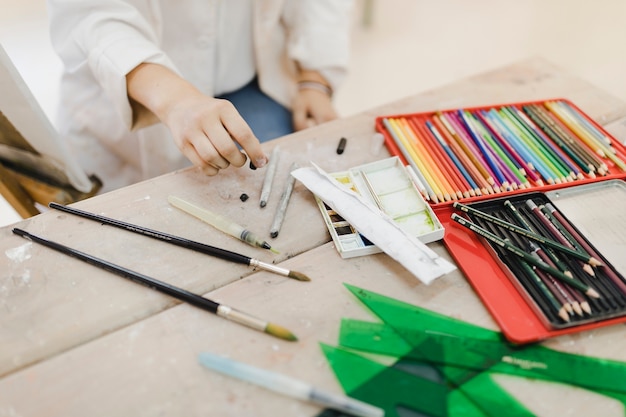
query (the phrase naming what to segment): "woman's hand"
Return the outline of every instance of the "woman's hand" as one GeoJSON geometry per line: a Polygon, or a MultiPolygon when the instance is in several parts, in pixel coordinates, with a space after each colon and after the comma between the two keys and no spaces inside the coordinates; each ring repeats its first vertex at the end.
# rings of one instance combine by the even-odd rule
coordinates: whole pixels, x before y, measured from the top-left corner
{"type": "Polygon", "coordinates": [[[318,71],[300,69],[298,80],[298,93],[294,100],[292,107],[293,120],[295,130],[300,130],[332,120],[338,117],[332,102],[332,89],[322,75],[318,71]]]}
{"type": "Polygon", "coordinates": [[[294,101],[292,110],[294,126],[295,130],[300,130],[332,120],[337,119],[337,114],[332,103],[331,98],[327,93],[311,88],[300,88],[294,101]]]}
{"type": "Polygon", "coordinates": [[[145,113],[145,108],[151,112],[170,129],[177,147],[190,161],[208,175],[216,175],[220,170],[232,165],[240,167],[246,163],[246,156],[238,149],[237,144],[245,151],[254,165],[259,168],[267,164],[267,157],[263,152],[259,142],[250,128],[230,102],[205,96],[189,83],[165,67],[154,64],[141,64],[127,75],[127,90],[133,104],[133,113],[138,114],[145,113]]]}

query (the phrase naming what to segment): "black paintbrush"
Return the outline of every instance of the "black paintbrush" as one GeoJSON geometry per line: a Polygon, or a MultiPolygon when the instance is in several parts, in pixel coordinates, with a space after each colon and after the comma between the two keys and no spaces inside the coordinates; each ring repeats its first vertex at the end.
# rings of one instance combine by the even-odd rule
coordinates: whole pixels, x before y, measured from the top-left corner
{"type": "Polygon", "coordinates": [[[179,246],[190,249],[226,260],[250,266],[278,274],[301,281],[310,281],[310,278],[299,272],[281,268],[241,254],[165,233],[140,226],[109,218],[67,206],[52,202],[49,207],[86,218],[133,232],[179,246]]]}
{"type": "Polygon", "coordinates": [[[14,228],[13,233],[50,248],[131,280],[198,307],[222,317],[252,328],[286,340],[294,341],[298,340],[293,333],[284,327],[259,319],[225,305],[216,302],[196,294],[133,271],[74,249],[29,233],[19,228],[14,228]]]}

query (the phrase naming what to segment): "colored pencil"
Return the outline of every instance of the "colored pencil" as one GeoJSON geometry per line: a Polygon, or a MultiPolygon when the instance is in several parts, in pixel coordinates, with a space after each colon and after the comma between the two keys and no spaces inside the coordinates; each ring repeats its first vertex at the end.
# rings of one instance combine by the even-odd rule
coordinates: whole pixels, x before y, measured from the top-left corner
{"type": "Polygon", "coordinates": [[[421,157],[424,163],[437,179],[439,177],[439,183],[441,188],[444,192],[444,198],[447,201],[457,198],[457,193],[461,193],[456,186],[455,188],[454,182],[451,176],[446,174],[444,168],[436,159],[436,154],[430,151],[426,146],[427,140],[423,135],[422,132],[415,128],[409,119],[404,118],[399,118],[399,122],[404,130],[405,130],[417,152],[421,157]]]}
{"type": "Polygon", "coordinates": [[[595,169],[594,165],[587,162],[585,156],[577,148],[570,146],[544,121],[542,117],[535,112],[531,107],[525,107],[524,110],[535,124],[541,128],[543,132],[575,162],[579,168],[589,175],[591,175],[595,169]]]}
{"type": "MultiPolygon", "coordinates": [[[[533,293],[533,298],[535,302],[541,305],[542,309],[545,313],[549,313],[551,309],[565,322],[570,321],[568,309],[568,305],[564,297],[560,297],[550,287],[542,271],[535,266],[524,261],[518,257],[512,256],[506,256],[510,261],[509,267],[511,263],[515,264],[521,269],[520,273],[515,274],[516,279],[529,291],[533,293]]],[[[494,224],[479,221],[482,219],[477,219],[477,224],[484,229],[485,229],[505,240],[513,239],[517,241],[519,245],[523,245],[519,241],[519,237],[496,228],[494,224]]],[[[500,249],[501,255],[505,257],[508,252],[499,246],[493,246],[500,249]]],[[[533,251],[529,253],[533,256],[533,251]]]]}
{"type": "Polygon", "coordinates": [[[577,251],[566,244],[547,238],[546,237],[529,231],[523,228],[505,221],[464,204],[458,202],[454,202],[453,207],[460,210],[493,222],[504,228],[545,245],[549,246],[555,249],[595,266],[603,265],[601,262],[588,254],[577,251]]]}
{"type": "Polygon", "coordinates": [[[598,140],[585,129],[581,125],[577,120],[572,117],[566,110],[557,106],[552,102],[546,102],[545,105],[549,109],[572,131],[592,149],[599,155],[610,159],[623,170],[626,170],[626,165],[618,158],[614,157],[614,151],[607,146],[604,142],[598,140]]]}
{"type": "Polygon", "coordinates": [[[547,182],[559,184],[563,182],[563,173],[553,164],[551,159],[536,146],[528,137],[525,132],[521,131],[518,127],[503,109],[493,111],[494,117],[499,119],[512,136],[513,140],[519,144],[518,146],[528,149],[528,153],[529,157],[532,161],[533,166],[539,171],[547,182]]]}
{"type": "Polygon", "coordinates": [[[445,153],[456,169],[460,174],[467,185],[467,189],[470,196],[480,195],[480,189],[475,182],[464,166],[442,136],[438,130],[430,121],[426,121],[426,126],[436,140],[439,146],[445,153]]]}
{"type": "Polygon", "coordinates": [[[189,249],[225,260],[257,268],[284,276],[302,281],[310,281],[309,277],[302,273],[275,266],[247,256],[239,253],[216,247],[170,234],[114,219],[92,213],[71,207],[52,202],[49,207],[55,209],[112,226],[178,246],[189,249]]]}
{"type": "Polygon", "coordinates": [[[608,146],[611,146],[611,142],[610,138],[603,133],[592,123],[570,104],[566,101],[554,101],[553,103],[558,106],[563,107],[569,110],[570,114],[582,123],[589,132],[593,134],[596,138],[604,143],[608,146]]]}
{"type": "Polygon", "coordinates": [[[560,271],[548,265],[539,259],[495,235],[489,232],[455,213],[451,215],[452,220],[465,227],[495,244],[503,248],[524,260],[524,261],[541,269],[553,276],[553,277],[569,284],[593,298],[599,298],[600,296],[596,290],[585,284],[564,274],[560,271]]]}
{"type": "MultiPolygon", "coordinates": [[[[551,203],[547,203],[545,207],[552,215],[570,234],[589,254],[595,258],[600,259],[598,252],[581,236],[565,218],[551,203]]],[[[611,268],[606,265],[600,265],[603,271],[613,282],[620,291],[626,296],[626,284],[611,268]]]]}
{"type": "Polygon", "coordinates": [[[501,186],[506,188],[508,185],[508,181],[495,160],[492,149],[488,146],[467,117],[461,110],[456,112],[458,124],[463,127],[468,132],[469,136],[475,143],[487,164],[491,169],[491,174],[496,177],[501,186]]]}
{"type": "Polygon", "coordinates": [[[501,118],[496,111],[492,109],[491,111],[484,112],[484,116],[490,121],[500,134],[524,159],[532,171],[537,171],[542,178],[541,186],[545,182],[552,184],[555,182],[552,174],[530,149],[524,145],[507,124],[501,118]]]}
{"type": "Polygon", "coordinates": [[[545,105],[558,119],[581,139],[589,148],[602,157],[609,159],[623,171],[626,171],[626,163],[617,157],[616,157],[614,152],[603,143],[597,140],[584,129],[563,110],[555,106],[550,102],[546,102],[545,105]]]}
{"type": "Polygon", "coordinates": [[[386,139],[391,152],[401,153],[403,159],[417,171],[432,190],[436,197],[429,200],[435,203],[547,185],[562,184],[612,173],[614,169],[626,170],[626,150],[606,134],[586,116],[563,100],[549,101],[468,109],[440,110],[428,113],[395,116],[382,119],[387,133],[386,139]]]}
{"type": "MultiPolygon", "coordinates": [[[[505,200],[503,204],[507,210],[515,220],[519,226],[528,231],[535,234],[539,234],[535,228],[521,215],[517,209],[509,200],[505,200]]],[[[552,264],[568,276],[573,276],[567,265],[556,255],[551,247],[539,244],[542,251],[550,260],[552,264]]]]}
{"type": "Polygon", "coordinates": [[[412,167],[415,174],[419,177],[420,181],[426,190],[425,198],[435,203],[436,203],[440,200],[421,170],[417,165],[417,162],[404,144],[404,138],[402,137],[388,118],[384,118],[382,121],[388,132],[393,139],[393,141],[400,151],[406,160],[412,167]]]}
{"type": "Polygon", "coordinates": [[[529,187],[528,179],[529,179],[538,185],[542,185],[541,179],[539,177],[528,163],[521,156],[517,150],[513,148],[511,144],[506,140],[502,136],[492,124],[484,115],[482,111],[477,111],[473,113],[478,120],[479,120],[490,135],[502,150],[502,151],[508,155],[510,160],[514,163],[521,175],[527,178],[525,185],[529,187]]]}
{"type": "MultiPolygon", "coordinates": [[[[527,207],[546,228],[553,237],[563,245],[571,249],[577,253],[583,253],[583,252],[577,250],[574,246],[562,233],[547,217],[530,198],[526,202],[527,207]]],[[[594,276],[595,274],[591,266],[597,266],[601,264],[599,260],[595,259],[590,255],[584,252],[585,256],[589,259],[586,261],[581,261],[581,265],[583,268],[589,275],[594,276]]]]}
{"type": "Polygon", "coordinates": [[[456,141],[484,178],[489,184],[493,188],[496,182],[491,173],[487,168],[487,164],[481,156],[480,153],[473,149],[473,147],[462,129],[460,129],[458,125],[451,115],[447,112],[439,112],[439,116],[444,126],[456,141]]]}
{"type": "Polygon", "coordinates": [[[521,112],[515,107],[511,106],[503,107],[503,111],[510,115],[511,119],[517,124],[520,130],[527,132],[529,139],[534,141],[540,149],[539,151],[546,154],[557,169],[560,169],[566,178],[577,179],[579,170],[561,150],[549,140],[541,132],[537,131],[533,123],[521,112]]]}
{"type": "Polygon", "coordinates": [[[558,134],[571,148],[576,150],[588,163],[592,165],[597,173],[604,175],[607,169],[606,165],[595,152],[591,149],[572,132],[560,120],[545,107],[537,104],[527,106],[537,114],[550,126],[552,130],[558,134]]]}
{"type": "Polygon", "coordinates": [[[416,164],[415,166],[416,170],[420,172],[435,194],[437,202],[442,202],[447,200],[444,196],[444,191],[440,185],[439,181],[436,180],[431,170],[429,170],[422,157],[411,143],[406,131],[399,124],[396,119],[389,119],[389,122],[398,135],[403,145],[407,150],[416,164]]]}
{"type": "Polygon", "coordinates": [[[505,175],[509,178],[509,182],[515,184],[519,187],[525,188],[527,180],[523,173],[509,155],[498,143],[493,137],[489,131],[475,115],[467,111],[466,113],[469,122],[473,124],[480,135],[489,145],[491,150],[497,155],[496,161],[501,164],[501,169],[505,175]]]}
{"type": "Polygon", "coordinates": [[[454,187],[457,198],[469,197],[469,184],[465,181],[460,172],[449,158],[443,149],[439,146],[437,141],[430,130],[426,126],[423,122],[414,118],[409,118],[407,120],[412,129],[418,133],[419,137],[423,142],[427,152],[432,156],[436,164],[441,167],[442,174],[447,178],[449,183],[454,187]]]}
{"type": "Polygon", "coordinates": [[[172,285],[98,258],[61,244],[40,237],[18,228],[14,228],[13,233],[57,251],[128,279],[170,296],[227,319],[285,340],[292,341],[298,340],[292,332],[281,326],[254,317],[225,305],[172,285]]]}
{"type": "Polygon", "coordinates": [[[452,150],[465,167],[477,185],[481,195],[487,194],[491,194],[494,192],[491,185],[479,170],[455,137],[453,135],[444,124],[444,119],[437,115],[432,118],[434,124],[445,139],[452,150]]]}

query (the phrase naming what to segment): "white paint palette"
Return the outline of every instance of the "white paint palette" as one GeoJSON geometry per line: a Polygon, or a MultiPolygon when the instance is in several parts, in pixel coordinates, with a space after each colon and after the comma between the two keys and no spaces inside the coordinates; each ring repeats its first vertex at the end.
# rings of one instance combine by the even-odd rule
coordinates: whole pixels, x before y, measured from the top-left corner
{"type": "MultiPolygon", "coordinates": [[[[403,230],[419,239],[423,244],[442,239],[444,235],[444,229],[430,206],[423,198],[408,172],[409,167],[405,167],[397,156],[352,168],[347,171],[329,174],[337,181],[360,195],[399,225],[403,230]]],[[[347,258],[377,253],[382,251],[360,233],[321,199],[316,198],[328,229],[339,253],[343,258],[347,258]]]]}

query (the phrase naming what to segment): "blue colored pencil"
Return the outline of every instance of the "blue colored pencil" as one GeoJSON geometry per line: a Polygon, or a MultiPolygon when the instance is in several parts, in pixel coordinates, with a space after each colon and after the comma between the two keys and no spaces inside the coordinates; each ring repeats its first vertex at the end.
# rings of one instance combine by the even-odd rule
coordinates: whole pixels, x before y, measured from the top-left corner
{"type": "Polygon", "coordinates": [[[484,113],[484,116],[489,119],[498,130],[498,131],[504,138],[524,159],[532,169],[536,170],[543,179],[549,183],[553,183],[552,173],[540,162],[537,159],[519,140],[502,121],[493,108],[492,110],[484,113]]]}
{"type": "Polygon", "coordinates": [[[462,175],[469,185],[473,190],[475,194],[479,195],[481,194],[480,187],[476,183],[472,177],[467,171],[464,166],[449,146],[445,141],[441,134],[437,129],[430,121],[426,121],[426,125],[436,139],[440,146],[445,152],[458,170],[460,171],[462,175]]]}
{"type": "Polygon", "coordinates": [[[500,184],[502,186],[507,187],[508,182],[494,158],[493,153],[487,146],[480,136],[470,124],[462,110],[458,110],[457,113],[458,119],[462,126],[464,126],[467,132],[474,141],[483,155],[485,160],[490,167],[493,174],[500,184]]]}

